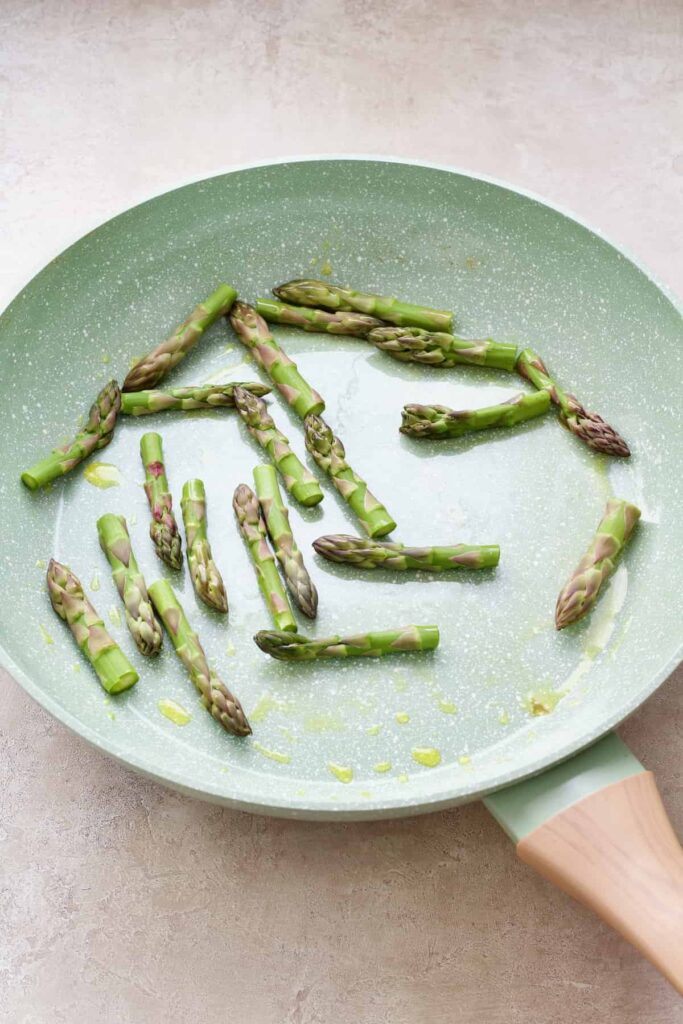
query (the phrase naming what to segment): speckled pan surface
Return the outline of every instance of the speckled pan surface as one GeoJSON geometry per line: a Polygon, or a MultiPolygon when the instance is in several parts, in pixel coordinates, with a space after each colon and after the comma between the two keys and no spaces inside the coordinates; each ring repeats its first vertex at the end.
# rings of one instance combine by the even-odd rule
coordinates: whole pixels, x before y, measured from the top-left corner
{"type": "MultiPolygon", "coordinates": [[[[680,654],[681,506],[681,320],[673,304],[640,269],[588,229],[530,196],[446,169],[376,160],[328,159],[247,168],[183,187],[128,211],[82,239],[37,276],[0,319],[0,508],[2,516],[0,659],[26,689],[63,722],[115,757],[180,789],[248,809],[308,817],[401,815],[463,801],[534,772],[588,743],[638,705],[672,669],[680,654]],[[231,492],[261,458],[233,411],[166,415],[123,421],[100,460],[118,468],[119,485],[99,490],[79,470],[44,494],[30,494],[19,483],[20,470],[71,433],[99,387],[163,337],[220,281],[231,282],[248,301],[291,277],[328,275],[335,281],[455,310],[459,332],[537,346],[562,382],[622,431],[635,453],[629,462],[611,462],[592,454],[547,416],[516,430],[444,443],[411,441],[397,434],[405,401],[484,406],[524,388],[506,373],[462,368],[442,372],[401,364],[357,341],[275,329],[276,335],[327,401],[327,418],[346,443],[348,459],[395,516],[395,539],[411,543],[498,542],[502,553],[498,571],[423,578],[364,573],[325,563],[311,552],[310,542],[321,533],[357,531],[344,506],[324,480],[325,500],[318,510],[291,509],[291,521],[321,594],[316,635],[417,622],[439,624],[443,643],[434,655],[292,667],[271,661],[251,642],[253,633],[270,624],[231,510],[231,492]],[[105,510],[125,514],[146,580],[169,575],[218,672],[239,695],[254,727],[253,743],[228,737],[204,712],[167,639],[158,661],[141,659],[119,617],[119,601],[98,544],[95,521],[105,510]],[[138,445],[143,431],[159,430],[179,518],[182,483],[197,475],[207,483],[210,539],[231,598],[228,621],[197,604],[187,572],[169,573],[152,554],[138,445]],[[588,543],[610,491],[637,502],[643,510],[642,527],[592,620],[556,635],[552,621],[556,593],[588,543]],[[53,555],[70,564],[142,676],[134,690],[108,700],[48,603],[42,566],[53,555]],[[157,704],[170,698],[191,712],[182,728],[161,715],[157,704]],[[424,767],[413,754],[423,748],[440,752],[440,765],[424,767]],[[532,715],[533,695],[556,707],[546,716],[532,715]]],[[[167,381],[171,385],[263,378],[226,324],[219,323],[167,381]]],[[[300,425],[276,396],[271,410],[299,453],[305,452],[300,425]]]]}

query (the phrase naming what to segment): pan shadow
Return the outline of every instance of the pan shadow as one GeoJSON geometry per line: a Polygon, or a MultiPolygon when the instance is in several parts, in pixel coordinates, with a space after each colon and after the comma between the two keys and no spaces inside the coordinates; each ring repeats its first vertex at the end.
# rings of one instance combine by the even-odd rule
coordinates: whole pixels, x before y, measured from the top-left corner
{"type": "Polygon", "coordinates": [[[418,439],[401,433],[399,442],[402,448],[406,449],[419,458],[431,458],[438,455],[454,455],[463,454],[484,445],[490,446],[503,443],[513,434],[518,436],[534,432],[544,426],[546,417],[542,416],[521,423],[512,428],[494,428],[466,435],[460,438],[428,439],[418,439]]]}

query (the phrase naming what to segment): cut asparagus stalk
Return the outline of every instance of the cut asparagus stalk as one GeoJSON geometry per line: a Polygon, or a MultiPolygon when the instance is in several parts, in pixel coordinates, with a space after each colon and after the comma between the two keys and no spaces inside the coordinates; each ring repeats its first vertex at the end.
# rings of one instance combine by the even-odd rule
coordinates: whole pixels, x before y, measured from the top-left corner
{"type": "Polygon", "coordinates": [[[112,570],[112,577],[124,605],[126,622],[140,653],[147,656],[157,655],[161,647],[162,637],[161,627],[156,618],[149,598],[144,578],[138,566],[132,547],[125,517],[107,513],[98,519],[97,526],[100,545],[108,560],[112,570]]]}
{"type": "Polygon", "coordinates": [[[403,302],[395,298],[360,292],[319,280],[297,279],[273,289],[273,293],[284,302],[305,306],[320,307],[337,311],[354,311],[376,317],[394,324],[414,326],[428,330],[441,331],[451,331],[453,316],[451,312],[403,302]]]}
{"type": "Polygon", "coordinates": [[[469,339],[442,332],[431,332],[415,328],[382,327],[373,330],[366,336],[369,342],[398,360],[406,362],[414,362],[439,368],[446,368],[461,364],[478,365],[510,371],[514,370],[517,350],[515,345],[497,342],[492,339],[469,339]]]}
{"type": "Polygon", "coordinates": [[[556,628],[560,630],[584,617],[592,608],[598,596],[601,586],[614,570],[617,558],[627,543],[640,518],[641,513],[638,507],[622,499],[610,498],[596,533],[586,553],[558,596],[555,617],[556,628]]]}
{"type": "Polygon", "coordinates": [[[85,595],[80,580],[65,566],[51,558],[47,571],[47,586],[53,609],[69,626],[79,648],[93,666],[103,688],[109,693],[119,693],[133,686],[139,679],[138,674],[119,647],[105,629],[103,621],[85,595]]]}
{"type": "Polygon", "coordinates": [[[172,335],[142,358],[129,372],[121,389],[125,392],[139,391],[155,387],[168,372],[176,366],[199,341],[207,328],[221,316],[229,311],[237,296],[235,289],[226,284],[221,284],[210,296],[196,307],[185,321],[176,328],[172,335]]]}
{"type": "Polygon", "coordinates": [[[164,580],[159,580],[150,585],[149,592],[155,607],[170,637],[177,655],[185,666],[192,682],[200,693],[202,704],[225,730],[238,736],[249,735],[252,731],[239,701],[210,667],[197,634],[193,631],[179,602],[170,584],[164,580]]]}
{"type": "Polygon", "coordinates": [[[445,406],[410,404],[403,407],[401,432],[412,437],[437,439],[456,438],[472,432],[493,428],[510,427],[543,414],[547,411],[550,405],[550,397],[546,391],[540,391],[530,394],[521,394],[500,404],[473,410],[455,410],[445,406]]]}
{"type": "Polygon", "coordinates": [[[310,413],[318,413],[325,409],[325,404],[322,398],[305,380],[300,374],[296,365],[286,354],[273,337],[265,320],[258,314],[254,308],[245,303],[235,302],[230,314],[230,321],[238,337],[251,352],[257,362],[268,374],[289,405],[303,418],[310,413]]]}
{"type": "Polygon", "coordinates": [[[185,482],[182,493],[181,504],[186,537],[188,562],[191,576],[196,593],[207,605],[222,613],[228,612],[228,601],[222,577],[213,559],[207,535],[207,523],[206,496],[203,482],[199,479],[193,479],[185,482]]]}
{"type": "Polygon", "coordinates": [[[318,604],[318,594],[305,566],[301,552],[296,543],[290,526],[289,515],[278,486],[276,472],[271,464],[264,464],[256,466],[253,472],[256,492],[268,533],[292,598],[303,613],[310,618],[315,618],[318,604]]]}
{"type": "Polygon", "coordinates": [[[307,416],[304,425],[306,446],[318,465],[329,475],[336,488],[355,514],[364,529],[370,537],[384,536],[396,527],[396,523],[391,517],[386,509],[369,490],[365,481],[356,474],[346,461],[344,446],[339,438],[334,435],[330,427],[319,416],[307,416]]]}
{"type": "Polygon", "coordinates": [[[540,356],[531,349],[526,349],[520,353],[516,366],[518,372],[540,390],[546,390],[552,400],[559,408],[559,417],[561,424],[586,444],[591,449],[611,456],[626,457],[630,455],[629,447],[622,437],[599,415],[585,409],[575,396],[564,391],[550,375],[540,356]]]}
{"type": "Polygon", "coordinates": [[[180,410],[186,411],[219,408],[234,408],[233,390],[236,386],[260,397],[270,393],[271,389],[264,384],[248,382],[232,382],[225,384],[187,387],[166,390],[150,390],[126,393],[121,396],[121,413],[125,415],[140,416],[166,411],[180,410]]]}
{"type": "Polygon", "coordinates": [[[256,312],[268,322],[294,326],[309,332],[326,333],[334,335],[350,335],[364,338],[372,329],[384,326],[384,322],[374,317],[352,311],[340,311],[334,312],[303,306],[292,305],[268,298],[261,298],[256,300],[256,312]]]}
{"type": "Polygon", "coordinates": [[[499,545],[482,545],[474,546],[459,544],[450,546],[412,547],[401,544],[367,539],[346,535],[329,535],[320,537],[313,542],[314,550],[327,559],[339,563],[352,565],[362,569],[419,570],[434,572],[458,569],[484,569],[498,565],[500,554],[499,545]]]}
{"type": "Polygon", "coordinates": [[[345,637],[335,635],[324,639],[310,639],[298,634],[275,631],[261,631],[255,635],[254,639],[259,648],[275,659],[287,661],[300,661],[321,658],[379,657],[389,654],[434,650],[439,644],[439,629],[433,625],[412,625],[398,629],[366,633],[345,637]]]}
{"type": "Polygon", "coordinates": [[[316,479],[291,450],[288,439],[276,426],[264,401],[256,396],[237,387],[234,392],[235,404],[251,435],[269,455],[281,476],[286,489],[298,501],[306,507],[317,505],[323,498],[323,493],[316,479]]]}
{"type": "Polygon", "coordinates": [[[246,484],[240,484],[235,490],[233,498],[233,506],[240,531],[248,547],[257,577],[259,587],[278,630],[285,631],[296,631],[297,627],[289,602],[276,567],[274,556],[268,545],[266,525],[262,517],[256,496],[246,484]]]}
{"type": "Polygon", "coordinates": [[[182,564],[181,539],[175,517],[172,510],[172,499],[167,481],[163,457],[162,440],[158,433],[150,432],[141,437],[140,450],[145,470],[145,489],[152,515],[150,534],[155,546],[157,556],[172,568],[179,569],[182,564]]]}
{"type": "Polygon", "coordinates": [[[87,422],[71,442],[62,447],[54,449],[51,454],[22,473],[21,480],[30,490],[34,490],[67,473],[95,451],[105,447],[111,441],[121,402],[121,395],[117,382],[113,379],[101,390],[90,409],[87,422]]]}

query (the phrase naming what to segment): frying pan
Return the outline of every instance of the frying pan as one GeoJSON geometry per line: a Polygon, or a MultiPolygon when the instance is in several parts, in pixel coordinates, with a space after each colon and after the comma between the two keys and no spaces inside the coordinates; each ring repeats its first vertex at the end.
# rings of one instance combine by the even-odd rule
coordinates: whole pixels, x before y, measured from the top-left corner
{"type": "MultiPolygon", "coordinates": [[[[368,819],[421,813],[481,797],[518,844],[518,853],[621,929],[679,987],[683,985],[683,871],[681,855],[650,776],[610,730],[649,695],[680,660],[683,629],[678,598],[681,577],[680,480],[675,461],[682,451],[680,317],[674,304],[642,269],[577,220],[529,195],[439,166],[360,158],[329,158],[254,166],[188,185],[129,210],[87,235],[48,265],[11,304],[0,321],[3,397],[0,407],[0,505],[3,515],[1,662],[30,694],[62,722],[111,756],[181,791],[246,810],[290,817],[368,819]],[[592,454],[548,416],[516,429],[445,443],[411,441],[398,435],[401,407],[410,400],[462,407],[491,404],[524,388],[506,373],[462,367],[448,372],[401,364],[357,340],[277,330],[277,335],[327,401],[327,418],[344,440],[349,460],[400,523],[395,538],[412,543],[500,543],[499,570],[424,579],[367,573],[319,561],[309,546],[317,535],[358,529],[331,487],[317,510],[292,509],[293,526],[321,592],[316,635],[434,621],[442,630],[438,652],[371,661],[289,666],[268,660],[250,639],[269,622],[231,512],[231,493],[261,459],[233,412],[166,414],[120,424],[111,445],[94,458],[109,465],[103,490],[78,470],[43,493],[28,493],[19,483],[20,470],[73,430],[97,388],[160,340],[222,279],[250,300],[293,276],[322,276],[455,311],[458,332],[538,347],[560,380],[628,437],[634,456],[626,462],[592,454]],[[230,739],[203,711],[168,642],[160,658],[142,664],[118,615],[118,600],[98,543],[94,520],[106,510],[125,514],[147,582],[167,573],[152,553],[138,447],[141,434],[152,428],[163,433],[170,485],[177,504],[184,479],[200,475],[207,487],[210,536],[232,600],[228,621],[196,604],[187,571],[170,575],[213,663],[244,704],[254,728],[253,742],[230,739]],[[134,690],[107,699],[47,603],[44,566],[52,555],[70,564],[143,676],[134,690]],[[638,503],[644,517],[625,558],[590,619],[557,635],[551,622],[556,593],[588,544],[610,492],[638,503]],[[192,715],[183,728],[161,715],[158,704],[174,699],[192,715]]],[[[259,378],[259,373],[226,324],[220,322],[174,374],[173,385],[259,378]]],[[[301,426],[276,398],[274,418],[303,454],[301,426]]]]}

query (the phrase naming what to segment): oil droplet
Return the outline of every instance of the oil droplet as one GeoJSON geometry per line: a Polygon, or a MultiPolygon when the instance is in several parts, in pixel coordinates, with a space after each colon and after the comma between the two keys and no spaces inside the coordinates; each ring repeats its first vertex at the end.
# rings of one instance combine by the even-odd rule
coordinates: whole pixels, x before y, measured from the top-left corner
{"type": "Polygon", "coordinates": [[[43,569],[47,566],[46,565],[45,561],[41,559],[37,559],[35,563],[35,567],[39,569],[43,569]]]}
{"type": "Polygon", "coordinates": [[[330,714],[307,715],[304,719],[304,731],[308,733],[320,733],[333,731],[334,732],[343,731],[344,726],[340,719],[330,714]]]}
{"type": "Polygon", "coordinates": [[[543,716],[551,713],[555,708],[564,695],[564,691],[554,691],[551,689],[547,688],[529,692],[521,702],[526,711],[533,716],[543,716]]]}
{"type": "Polygon", "coordinates": [[[406,783],[409,781],[409,777],[407,773],[400,773],[397,777],[397,781],[401,783],[406,783]]]}
{"type": "Polygon", "coordinates": [[[188,724],[191,720],[192,716],[182,705],[171,699],[161,699],[157,705],[160,713],[176,725],[181,726],[188,724]]]}
{"type": "Polygon", "coordinates": [[[351,782],[353,778],[353,772],[352,768],[343,766],[333,763],[328,763],[327,767],[332,774],[341,782],[347,784],[351,782]]]}
{"type": "Polygon", "coordinates": [[[226,346],[225,344],[223,351],[228,354],[234,351],[235,350],[235,346],[231,344],[227,344],[226,346]]]}
{"type": "Polygon", "coordinates": [[[142,357],[138,355],[135,355],[130,358],[128,365],[131,370],[140,362],[142,357]]]}
{"type": "Polygon", "coordinates": [[[412,748],[411,755],[418,764],[429,767],[433,767],[438,766],[441,762],[441,753],[435,748],[412,748]]]}
{"type": "Polygon", "coordinates": [[[306,792],[305,788],[297,788],[299,789],[295,790],[295,795],[299,796],[303,796],[307,793],[306,792]]]}
{"type": "Polygon", "coordinates": [[[508,711],[504,709],[499,712],[498,720],[500,724],[504,726],[508,725],[510,720],[508,711]]]}
{"type": "Polygon", "coordinates": [[[77,662],[72,664],[72,670],[75,672],[80,672],[81,670],[81,665],[77,662]]]}
{"type": "Polygon", "coordinates": [[[101,360],[102,364],[107,365],[111,362],[111,358],[109,354],[106,354],[102,355],[101,360]]]}
{"type": "Polygon", "coordinates": [[[458,757],[458,762],[462,765],[468,765],[471,761],[471,756],[463,754],[458,757]]]}
{"type": "Polygon", "coordinates": [[[394,688],[397,693],[401,693],[407,691],[407,682],[403,677],[398,677],[394,682],[394,688]]]}
{"type": "Polygon", "coordinates": [[[121,618],[120,613],[118,607],[112,606],[109,610],[109,618],[111,623],[115,626],[121,626],[121,618]]]}
{"type": "Polygon", "coordinates": [[[91,581],[90,585],[90,589],[94,592],[99,591],[100,587],[100,577],[98,573],[95,573],[91,581]]]}
{"type": "Polygon", "coordinates": [[[360,792],[360,796],[365,799],[371,799],[372,795],[371,791],[364,790],[360,792]]]}
{"type": "Polygon", "coordinates": [[[226,654],[231,657],[235,656],[236,652],[236,649],[234,645],[231,641],[228,641],[226,648],[226,654]]]}
{"type": "Polygon", "coordinates": [[[346,702],[349,706],[363,715],[367,715],[374,709],[376,702],[372,700],[369,701],[358,698],[351,698],[346,702]]]}
{"type": "Polygon", "coordinates": [[[231,372],[245,365],[242,358],[240,361],[230,364],[224,366],[211,373],[199,383],[203,386],[222,383],[230,377],[231,372]]]}
{"type": "Polygon", "coordinates": [[[273,697],[270,692],[266,692],[259,700],[254,708],[248,716],[250,722],[261,722],[265,720],[271,711],[279,710],[282,706],[280,702],[273,697]]]}
{"type": "Polygon", "coordinates": [[[224,766],[220,768],[220,772],[223,774],[228,774],[230,773],[230,769],[228,767],[224,766]]]}
{"type": "Polygon", "coordinates": [[[451,702],[447,701],[441,700],[438,705],[440,711],[445,714],[455,714],[459,711],[457,705],[451,702]]]}
{"type": "Polygon", "coordinates": [[[83,475],[90,484],[101,489],[105,489],[120,485],[121,479],[118,469],[114,465],[96,461],[89,463],[83,471],[83,475]]]}
{"type": "Polygon", "coordinates": [[[373,770],[377,773],[385,773],[391,770],[392,766],[390,762],[381,762],[373,766],[373,770]]]}
{"type": "Polygon", "coordinates": [[[598,490],[601,495],[606,498],[609,496],[609,491],[608,470],[609,468],[607,456],[603,454],[596,454],[592,460],[592,467],[595,475],[598,479],[598,490]]]}
{"type": "Polygon", "coordinates": [[[114,721],[116,719],[116,715],[114,711],[109,711],[108,713],[107,711],[107,716],[110,720],[114,721]]]}
{"type": "Polygon", "coordinates": [[[395,719],[397,723],[402,725],[407,724],[410,720],[410,716],[405,711],[395,713],[395,719]]]}
{"type": "Polygon", "coordinates": [[[332,264],[327,258],[322,265],[320,269],[320,273],[325,276],[331,276],[333,272],[332,264]]]}
{"type": "Polygon", "coordinates": [[[269,749],[262,745],[257,741],[253,741],[252,745],[253,749],[268,759],[284,764],[290,763],[291,759],[289,754],[269,749]]]}
{"type": "Polygon", "coordinates": [[[374,736],[379,734],[382,728],[382,724],[376,724],[367,728],[366,733],[369,735],[374,736]]]}
{"type": "Polygon", "coordinates": [[[50,645],[54,644],[54,640],[44,625],[41,623],[39,626],[42,638],[46,645],[50,645]]]}

